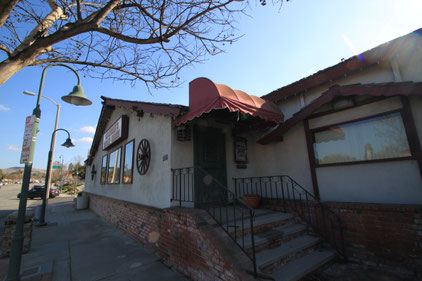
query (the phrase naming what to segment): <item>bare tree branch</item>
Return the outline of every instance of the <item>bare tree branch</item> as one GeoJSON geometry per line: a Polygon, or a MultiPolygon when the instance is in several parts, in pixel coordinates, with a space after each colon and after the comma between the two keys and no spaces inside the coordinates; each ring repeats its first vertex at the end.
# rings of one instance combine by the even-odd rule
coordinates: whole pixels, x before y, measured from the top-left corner
{"type": "Polygon", "coordinates": [[[0,50],[5,51],[9,58],[12,54],[12,51],[7,48],[7,47],[0,44],[0,50]]]}
{"type": "Polygon", "coordinates": [[[104,18],[117,6],[120,1],[121,0],[110,0],[103,8],[98,11],[92,21],[96,24],[99,25],[104,18]]]}
{"type": "Polygon", "coordinates": [[[117,39],[119,39],[126,42],[138,44],[153,44],[163,42],[167,42],[170,40],[163,38],[157,37],[145,39],[141,39],[135,38],[128,36],[123,35],[120,33],[111,31],[111,30],[100,27],[96,28],[91,29],[95,31],[108,35],[117,39]]]}
{"type": "Polygon", "coordinates": [[[6,20],[9,16],[11,12],[20,0],[2,0],[0,4],[0,29],[1,29],[6,20]]]}
{"type": "MultiPolygon", "coordinates": [[[[126,80],[135,83],[140,80],[149,87],[174,87],[181,83],[177,74],[188,65],[203,61],[209,54],[213,55],[223,52],[225,43],[231,44],[239,38],[234,25],[236,13],[244,13],[248,1],[224,0],[93,0],[89,2],[82,0],[13,0],[8,3],[17,2],[12,10],[8,12],[9,17],[5,20],[0,39],[0,50],[7,54],[7,58],[0,62],[0,85],[24,67],[32,65],[40,65],[55,62],[70,63],[75,65],[77,69],[89,76],[104,79],[126,80]]],[[[13,4],[4,5],[4,0],[0,6],[0,15],[3,8],[13,4]]]]}
{"type": "MultiPolygon", "coordinates": [[[[44,19],[41,23],[39,23],[23,41],[19,47],[15,49],[15,50],[12,55],[16,55],[17,53],[21,51],[25,48],[33,44],[37,39],[37,38],[47,34],[48,30],[56,21],[62,17],[63,13],[63,11],[61,7],[57,5],[50,5],[50,7],[53,6],[54,8],[44,19]]],[[[51,0],[48,2],[50,3],[52,1],[51,0]]]]}
{"type": "Polygon", "coordinates": [[[54,0],[47,0],[48,6],[49,4],[50,9],[54,11],[57,7],[58,6],[55,2],[54,0]]]}
{"type": "Polygon", "coordinates": [[[81,6],[80,0],[76,0],[77,6],[77,16],[79,21],[82,21],[81,6]]]}
{"type": "Polygon", "coordinates": [[[86,61],[75,61],[63,59],[45,59],[41,60],[37,60],[29,66],[33,66],[40,65],[50,63],[69,63],[79,65],[107,68],[108,69],[117,70],[133,76],[143,81],[149,83],[157,81],[155,80],[157,79],[152,79],[148,80],[143,77],[138,75],[137,73],[128,71],[112,65],[110,65],[98,63],[86,61]]]}

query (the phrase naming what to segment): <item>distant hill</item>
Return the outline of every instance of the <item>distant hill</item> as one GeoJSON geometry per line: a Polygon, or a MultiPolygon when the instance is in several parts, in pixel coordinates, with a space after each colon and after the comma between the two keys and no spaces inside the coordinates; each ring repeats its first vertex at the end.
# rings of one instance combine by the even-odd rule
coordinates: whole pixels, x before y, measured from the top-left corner
{"type": "MultiPolygon", "coordinates": [[[[24,167],[9,167],[11,168],[2,169],[4,175],[5,174],[9,174],[15,172],[19,170],[24,170],[24,167]]],[[[45,173],[46,171],[47,170],[43,169],[32,168],[32,173],[45,173]]]]}

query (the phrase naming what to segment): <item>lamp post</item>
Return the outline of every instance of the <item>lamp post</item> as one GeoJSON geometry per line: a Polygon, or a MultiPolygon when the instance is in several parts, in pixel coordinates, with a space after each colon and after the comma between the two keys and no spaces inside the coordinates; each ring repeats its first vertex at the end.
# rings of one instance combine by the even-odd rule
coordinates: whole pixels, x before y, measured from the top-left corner
{"type": "Polygon", "coordinates": [[[86,98],[80,85],[80,77],[74,69],[64,64],[51,64],[43,69],[40,83],[36,105],[33,111],[33,117],[34,121],[32,127],[32,132],[30,140],[29,139],[28,157],[20,162],[25,163],[25,165],[21,190],[21,196],[19,202],[18,214],[14,233],[12,239],[12,244],[7,275],[6,280],[9,281],[20,280],[20,272],[21,260],[24,237],[23,231],[25,219],[28,190],[31,175],[33,156],[35,148],[36,140],[41,113],[40,107],[40,103],[46,70],[54,66],[62,66],[67,68],[74,72],[77,77],[78,83],[73,89],[73,90],[69,95],[62,97],[63,101],[76,105],[89,105],[93,103],[86,98]]]}
{"type": "MultiPolygon", "coordinates": [[[[50,178],[50,174],[52,163],[52,158],[54,146],[55,136],[57,131],[63,131],[67,132],[68,136],[67,141],[61,145],[67,148],[75,146],[71,143],[70,134],[67,130],[63,129],[56,129],[52,134],[50,149],[48,156],[47,167],[45,181],[47,183],[51,180],[50,178]]],[[[45,221],[45,211],[49,194],[49,189],[46,187],[44,190],[43,202],[42,203],[40,219],[37,225],[38,226],[44,226],[48,224],[45,221]]]]}
{"type": "MultiPolygon", "coordinates": [[[[52,152],[51,160],[48,161],[53,161],[54,157],[55,146],[56,134],[58,123],[59,116],[60,110],[60,105],[50,98],[45,96],[42,96],[42,97],[47,99],[54,103],[56,105],[57,109],[55,123],[54,129],[52,142],[50,147],[50,151],[52,152]]],[[[49,193],[49,192],[51,184],[51,176],[48,181],[47,179],[45,182],[45,188],[48,195],[49,193]]],[[[23,93],[27,95],[34,96],[36,96],[36,94],[29,91],[24,91],[23,93]]],[[[47,163],[51,165],[50,166],[49,170],[46,172],[51,174],[52,170],[52,166],[51,163],[47,163]]]]}
{"type": "Polygon", "coordinates": [[[62,160],[61,165],[60,181],[60,192],[62,192],[63,180],[63,170],[64,160],[64,156],[62,155],[60,155],[59,158],[60,159],[62,160]]]}

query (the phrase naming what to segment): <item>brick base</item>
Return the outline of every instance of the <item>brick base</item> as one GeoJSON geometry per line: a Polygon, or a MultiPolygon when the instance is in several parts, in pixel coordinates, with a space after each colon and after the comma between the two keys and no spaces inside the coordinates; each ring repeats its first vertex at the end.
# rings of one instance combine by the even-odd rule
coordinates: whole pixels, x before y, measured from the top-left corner
{"type": "MultiPolygon", "coordinates": [[[[394,269],[402,269],[409,270],[422,274],[422,205],[414,205],[379,204],[357,203],[323,202],[323,204],[336,213],[341,219],[343,226],[343,232],[346,254],[349,260],[360,263],[372,266],[384,267],[394,269]]],[[[313,221],[321,221],[321,210],[316,203],[311,203],[309,210],[313,221]]],[[[274,209],[282,209],[282,201],[270,199],[263,202],[274,209]]],[[[308,211],[307,205],[302,204],[300,209],[306,216],[308,211]]],[[[290,206],[295,203],[289,202],[290,206]]]]}
{"type": "Polygon", "coordinates": [[[252,268],[250,261],[224,232],[221,228],[215,225],[211,217],[203,210],[180,208],[159,209],[109,198],[89,193],[90,201],[90,209],[109,222],[127,233],[133,238],[162,258],[165,263],[172,266],[178,271],[195,280],[220,280],[229,281],[254,280],[251,276],[245,273],[244,268],[252,268]]]}

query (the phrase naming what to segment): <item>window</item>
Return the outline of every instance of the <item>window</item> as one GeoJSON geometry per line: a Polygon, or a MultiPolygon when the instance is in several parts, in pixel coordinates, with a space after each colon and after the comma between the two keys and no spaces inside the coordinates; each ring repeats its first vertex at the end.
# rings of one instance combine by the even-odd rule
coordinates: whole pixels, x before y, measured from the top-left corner
{"type": "Polygon", "coordinates": [[[125,147],[124,161],[123,170],[123,175],[122,182],[125,183],[132,183],[133,173],[133,162],[134,146],[134,142],[132,139],[132,141],[126,144],[125,147]]]}
{"type": "Polygon", "coordinates": [[[409,145],[400,112],[396,112],[389,114],[375,117],[348,123],[312,130],[316,164],[321,165],[339,163],[344,163],[399,158],[407,158],[411,156],[409,145]]]}
{"type": "Polygon", "coordinates": [[[121,168],[120,165],[121,151],[121,147],[116,150],[111,153],[110,153],[109,157],[108,166],[108,171],[107,182],[110,183],[119,183],[120,181],[120,172],[121,168]]]}
{"type": "Polygon", "coordinates": [[[104,155],[102,159],[101,172],[101,178],[100,183],[103,184],[104,184],[106,180],[107,170],[107,155],[105,155],[105,157],[104,155]]]}

